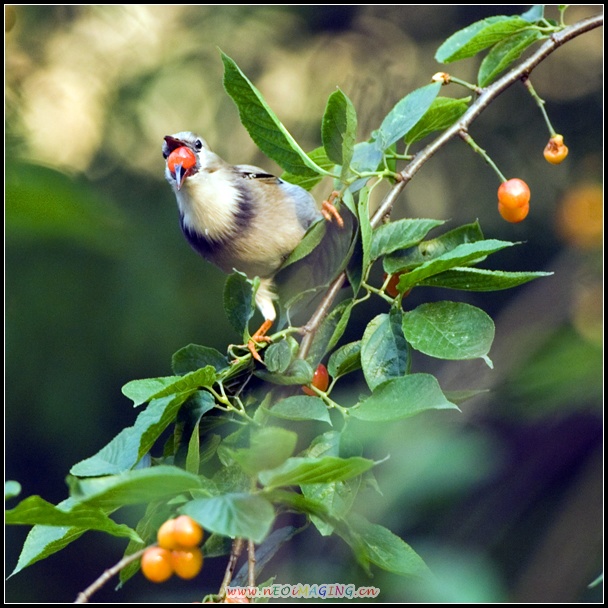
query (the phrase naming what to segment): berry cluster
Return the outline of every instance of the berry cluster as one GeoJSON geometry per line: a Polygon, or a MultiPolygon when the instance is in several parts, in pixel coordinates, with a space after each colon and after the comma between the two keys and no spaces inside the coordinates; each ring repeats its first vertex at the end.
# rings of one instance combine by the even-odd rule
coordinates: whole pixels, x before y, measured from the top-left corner
{"type": "Polygon", "coordinates": [[[204,533],[200,525],[188,516],[182,515],[164,522],[159,529],[157,535],[158,546],[147,547],[141,559],[141,566],[142,572],[147,579],[153,582],[160,583],[166,581],[174,574],[183,579],[193,579],[200,571],[203,564],[203,555],[198,545],[202,542],[204,533]]]}

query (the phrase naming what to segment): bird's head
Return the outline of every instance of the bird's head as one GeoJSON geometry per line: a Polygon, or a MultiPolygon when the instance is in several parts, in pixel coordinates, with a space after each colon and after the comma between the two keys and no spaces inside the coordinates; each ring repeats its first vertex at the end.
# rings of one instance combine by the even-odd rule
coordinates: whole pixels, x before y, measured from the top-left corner
{"type": "Polygon", "coordinates": [[[162,149],[163,155],[166,161],[165,175],[167,180],[179,191],[187,178],[208,167],[213,161],[215,156],[204,139],[191,132],[187,131],[164,137],[162,149]]]}

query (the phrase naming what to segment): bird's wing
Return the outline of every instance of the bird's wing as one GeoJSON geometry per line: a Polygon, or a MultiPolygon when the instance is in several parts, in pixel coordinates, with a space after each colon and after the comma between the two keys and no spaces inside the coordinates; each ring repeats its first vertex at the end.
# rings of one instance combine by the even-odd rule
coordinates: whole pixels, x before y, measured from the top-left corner
{"type": "Polygon", "coordinates": [[[238,176],[242,177],[244,179],[253,179],[268,183],[275,184],[279,183],[281,180],[277,177],[258,167],[250,165],[235,165],[234,168],[238,176]]]}

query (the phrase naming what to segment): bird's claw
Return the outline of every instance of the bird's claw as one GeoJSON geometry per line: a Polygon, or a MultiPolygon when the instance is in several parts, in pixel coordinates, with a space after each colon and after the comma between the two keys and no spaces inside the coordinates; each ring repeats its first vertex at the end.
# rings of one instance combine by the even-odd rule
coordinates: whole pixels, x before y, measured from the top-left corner
{"type": "Polygon", "coordinates": [[[340,214],[336,208],[333,203],[335,200],[340,198],[340,193],[337,191],[333,191],[327,200],[322,201],[322,207],[321,212],[326,221],[331,222],[334,218],[340,228],[344,228],[344,221],[340,214]]]}
{"type": "Polygon", "coordinates": [[[263,362],[257,350],[257,347],[260,342],[264,342],[268,343],[273,341],[266,333],[271,327],[273,322],[269,320],[265,320],[258,330],[250,337],[247,344],[247,348],[253,357],[255,359],[261,363],[263,362]]]}

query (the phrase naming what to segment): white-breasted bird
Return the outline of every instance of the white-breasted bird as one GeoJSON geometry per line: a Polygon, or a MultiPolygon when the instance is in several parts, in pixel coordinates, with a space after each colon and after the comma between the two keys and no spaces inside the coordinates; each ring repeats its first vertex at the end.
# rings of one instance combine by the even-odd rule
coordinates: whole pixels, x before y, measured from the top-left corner
{"type": "Polygon", "coordinates": [[[229,164],[212,151],[204,139],[191,132],[185,131],[164,138],[162,149],[166,164],[165,175],[176,196],[182,230],[189,243],[197,252],[227,273],[237,270],[252,278],[258,276],[261,280],[254,301],[264,317],[264,323],[251,337],[248,347],[254,358],[261,360],[256,348],[256,342],[268,341],[266,334],[277,316],[273,302],[273,277],[285,259],[298,245],[309,226],[323,215],[328,219],[334,216],[340,225],[342,220],[335,210],[325,206],[322,212],[318,211],[314,198],[304,189],[274,176],[255,166],[229,164]]]}

